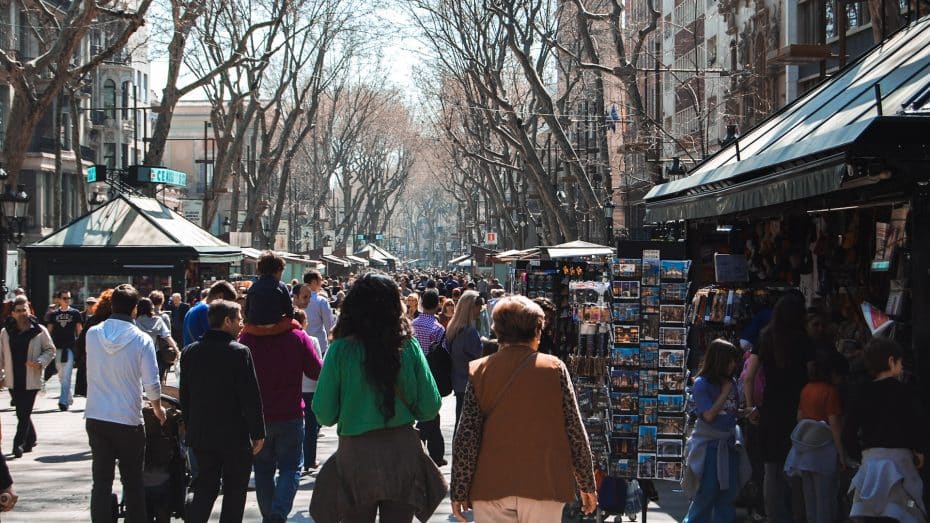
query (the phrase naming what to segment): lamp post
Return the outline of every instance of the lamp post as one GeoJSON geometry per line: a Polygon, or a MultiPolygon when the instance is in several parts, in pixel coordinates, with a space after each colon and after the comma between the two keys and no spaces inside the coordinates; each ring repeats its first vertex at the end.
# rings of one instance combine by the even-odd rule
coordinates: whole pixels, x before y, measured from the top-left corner
{"type": "Polygon", "coordinates": [[[613,240],[613,220],[615,205],[612,200],[612,197],[609,195],[603,207],[606,227],[606,233],[605,237],[607,246],[612,246],[611,244],[613,240]]]}
{"type": "Polygon", "coordinates": [[[687,171],[680,161],[680,157],[672,157],[672,165],[667,168],[667,177],[669,181],[674,181],[684,177],[687,173],[687,171]]]}
{"type": "MultiPolygon", "coordinates": [[[[30,197],[25,190],[25,185],[19,184],[14,191],[10,184],[5,184],[3,193],[0,197],[0,251],[3,255],[0,259],[0,291],[5,299],[9,291],[6,285],[7,243],[19,244],[25,236],[23,232],[27,208],[30,197]]],[[[6,171],[0,167],[0,180],[4,180],[8,177],[6,171]]]]}
{"type": "Polygon", "coordinates": [[[99,192],[95,191],[89,199],[88,203],[93,209],[97,208],[105,203],[106,203],[107,199],[105,195],[99,192]]]}

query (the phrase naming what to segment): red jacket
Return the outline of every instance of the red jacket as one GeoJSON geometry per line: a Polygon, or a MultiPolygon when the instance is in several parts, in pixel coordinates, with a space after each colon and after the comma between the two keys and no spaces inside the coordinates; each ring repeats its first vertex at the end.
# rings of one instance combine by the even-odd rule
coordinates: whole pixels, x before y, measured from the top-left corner
{"type": "Polygon", "coordinates": [[[304,405],[302,398],[302,376],[317,380],[323,363],[313,349],[311,340],[295,320],[284,319],[272,328],[247,325],[240,336],[239,342],[250,348],[261,395],[265,422],[289,421],[302,418],[304,405]]]}

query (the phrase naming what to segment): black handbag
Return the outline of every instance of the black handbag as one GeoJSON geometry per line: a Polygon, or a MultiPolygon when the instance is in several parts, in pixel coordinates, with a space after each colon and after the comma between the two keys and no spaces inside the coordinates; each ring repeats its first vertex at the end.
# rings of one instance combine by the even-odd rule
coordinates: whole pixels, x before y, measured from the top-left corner
{"type": "Polygon", "coordinates": [[[426,359],[437,386],[440,396],[445,397],[451,394],[453,389],[451,376],[452,370],[452,362],[451,355],[445,345],[445,337],[443,337],[432,345],[426,356],[426,359]]]}

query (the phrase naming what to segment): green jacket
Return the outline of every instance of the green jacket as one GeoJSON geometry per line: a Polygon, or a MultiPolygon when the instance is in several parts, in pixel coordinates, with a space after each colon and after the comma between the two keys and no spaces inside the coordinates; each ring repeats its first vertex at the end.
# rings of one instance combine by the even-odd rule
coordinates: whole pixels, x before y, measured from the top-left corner
{"type": "Polygon", "coordinates": [[[353,436],[380,429],[398,427],[411,424],[416,420],[430,420],[436,417],[441,406],[441,399],[422,350],[414,337],[406,341],[401,350],[401,362],[395,390],[400,391],[402,398],[395,396],[395,415],[386,422],[378,406],[380,401],[378,394],[366,380],[363,367],[364,347],[360,342],[344,338],[333,341],[327,352],[312,403],[312,409],[321,425],[331,426],[338,424],[337,432],[341,436],[353,436]]]}

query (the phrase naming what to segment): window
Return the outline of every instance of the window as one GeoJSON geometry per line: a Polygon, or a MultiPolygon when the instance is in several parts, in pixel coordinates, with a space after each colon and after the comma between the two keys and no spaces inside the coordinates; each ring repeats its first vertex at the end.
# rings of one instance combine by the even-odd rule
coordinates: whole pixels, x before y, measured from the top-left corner
{"type": "Polygon", "coordinates": [[[148,73],[143,73],[142,89],[141,96],[143,102],[148,103],[148,73]]]}
{"type": "Polygon", "coordinates": [[[128,167],[129,163],[129,144],[123,143],[121,146],[121,164],[124,169],[128,167]]]}
{"type": "Polygon", "coordinates": [[[116,169],[116,143],[108,142],[104,143],[103,150],[103,154],[102,163],[110,169],[116,169]]]}
{"type": "Polygon", "coordinates": [[[130,102],[129,98],[132,87],[130,81],[125,81],[122,83],[121,110],[121,116],[123,120],[129,119],[129,108],[130,102]]]}
{"type": "Polygon", "coordinates": [[[103,104],[105,111],[106,118],[115,119],[116,117],[116,83],[112,79],[108,79],[104,82],[103,91],[103,104]]]}

